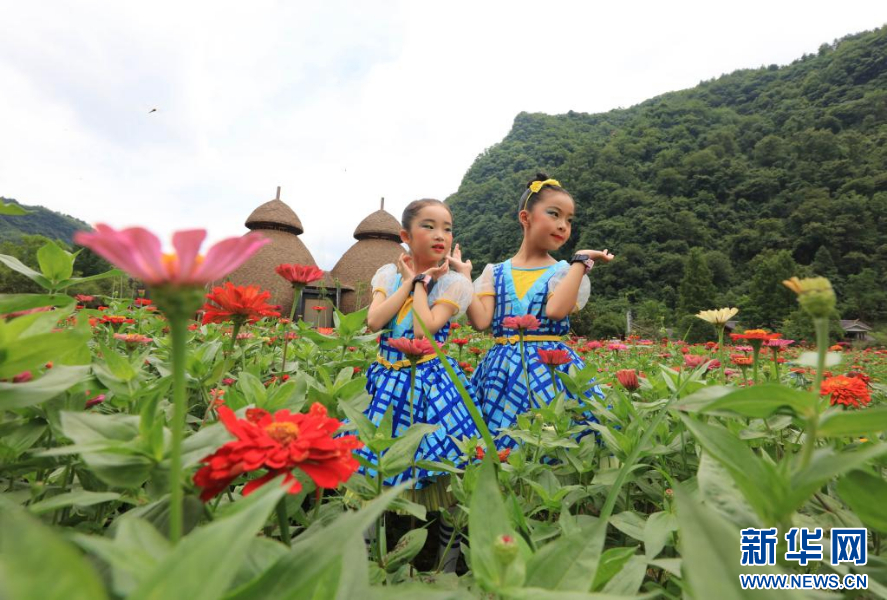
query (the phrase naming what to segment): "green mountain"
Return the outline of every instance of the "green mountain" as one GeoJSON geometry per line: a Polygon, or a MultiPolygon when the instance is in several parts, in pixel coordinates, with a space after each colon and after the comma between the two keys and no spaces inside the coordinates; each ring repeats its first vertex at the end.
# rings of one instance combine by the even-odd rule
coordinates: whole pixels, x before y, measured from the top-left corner
{"type": "Polygon", "coordinates": [[[93,229],[86,223],[68,215],[56,212],[41,206],[26,206],[13,199],[0,197],[0,201],[10,204],[17,204],[29,212],[29,214],[20,216],[12,216],[0,215],[0,242],[10,241],[14,242],[26,235],[40,235],[50,239],[55,239],[63,241],[69,245],[73,243],[73,236],[76,231],[93,229]]]}
{"type": "Polygon", "coordinates": [[[887,126],[887,27],[846,37],[786,65],[736,71],[686,90],[664,94],[633,107],[600,114],[519,114],[506,138],[477,157],[457,191],[448,200],[453,211],[456,237],[476,265],[503,260],[517,251],[522,237],[517,218],[519,196],[538,170],[560,180],[577,202],[572,236],[559,259],[580,248],[610,249],[618,258],[592,273],[594,295],[588,316],[609,323],[616,334],[627,308],[662,325],[677,325],[695,300],[680,297],[696,287],[682,282],[690,250],[698,248],[717,291],[717,305],[740,305],[742,324],[780,327],[796,316],[794,297],[780,286],[779,277],[817,273],[829,276],[839,293],[841,317],[887,323],[887,126]]]}

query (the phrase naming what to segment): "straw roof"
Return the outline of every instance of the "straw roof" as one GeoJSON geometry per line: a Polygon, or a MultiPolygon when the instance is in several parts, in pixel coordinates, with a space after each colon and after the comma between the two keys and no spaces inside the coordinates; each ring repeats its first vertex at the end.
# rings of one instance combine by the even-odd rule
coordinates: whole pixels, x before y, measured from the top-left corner
{"type": "Polygon", "coordinates": [[[296,235],[302,234],[304,230],[299,218],[292,209],[278,198],[276,198],[261,205],[252,212],[245,222],[245,226],[252,230],[275,230],[284,231],[296,235]]]}
{"type": "Polygon", "coordinates": [[[389,240],[400,243],[400,235],[401,225],[394,216],[383,209],[380,209],[367,216],[357,227],[354,232],[354,237],[359,240],[366,239],[376,239],[389,240]]]}
{"type": "Polygon", "coordinates": [[[262,289],[272,292],[269,303],[282,305],[281,314],[288,314],[292,303],[293,292],[291,284],[274,271],[277,266],[284,263],[292,263],[317,266],[309,250],[297,236],[287,231],[262,229],[261,234],[270,239],[271,243],[266,245],[229,276],[229,280],[236,285],[259,285],[262,289]]]}
{"type": "Polygon", "coordinates": [[[353,290],[344,292],[340,309],[344,312],[351,312],[360,308],[368,303],[371,296],[370,283],[373,276],[380,267],[386,264],[396,262],[404,250],[400,243],[391,239],[365,238],[357,241],[340,259],[331,272],[332,276],[353,290]]]}

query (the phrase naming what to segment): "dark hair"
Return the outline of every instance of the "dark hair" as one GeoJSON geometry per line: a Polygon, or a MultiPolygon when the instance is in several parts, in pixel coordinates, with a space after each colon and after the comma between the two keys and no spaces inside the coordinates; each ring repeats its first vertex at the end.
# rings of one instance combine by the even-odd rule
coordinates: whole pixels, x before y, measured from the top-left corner
{"type": "Polygon", "coordinates": [[[572,198],[568,191],[559,185],[547,184],[542,187],[539,192],[533,193],[530,188],[530,185],[535,182],[541,182],[550,179],[549,175],[543,172],[537,172],[535,178],[527,183],[525,191],[521,196],[518,208],[518,213],[523,210],[531,211],[534,205],[541,200],[545,192],[550,191],[554,191],[564,193],[572,198]]]}
{"type": "Polygon", "coordinates": [[[452,220],[452,212],[448,206],[440,200],[428,198],[423,198],[425,199],[414,200],[404,209],[401,220],[401,224],[404,230],[409,231],[412,223],[418,214],[420,210],[428,206],[435,205],[443,206],[449,213],[452,220]]]}

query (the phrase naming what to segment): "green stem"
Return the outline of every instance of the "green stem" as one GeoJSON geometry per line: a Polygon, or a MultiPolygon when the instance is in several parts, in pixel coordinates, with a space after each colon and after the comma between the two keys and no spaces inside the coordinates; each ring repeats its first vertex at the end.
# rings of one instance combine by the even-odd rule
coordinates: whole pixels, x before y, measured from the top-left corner
{"type": "MultiPolygon", "coordinates": [[[[302,290],[302,286],[298,285],[293,285],[294,296],[289,317],[289,321],[288,325],[292,325],[296,309],[300,300],[302,290]]],[[[284,341],[281,364],[280,373],[283,373],[285,369],[286,357],[289,336],[285,326],[283,335],[284,341]]]]}
{"type": "Polygon", "coordinates": [[[759,359],[760,348],[759,344],[753,344],[753,380],[755,385],[759,384],[759,367],[758,365],[759,359]]]}
{"type": "Polygon", "coordinates": [[[279,526],[281,536],[281,540],[285,545],[290,546],[291,542],[289,526],[289,521],[286,506],[286,498],[284,497],[277,503],[276,510],[276,514],[279,526]]]}
{"type": "Polygon", "coordinates": [[[526,349],[524,339],[524,333],[523,329],[519,329],[519,341],[522,367],[529,400],[529,405],[534,408],[542,408],[536,401],[532,392],[528,371],[526,357],[526,349]]]}
{"type": "Polygon", "coordinates": [[[722,384],[726,385],[726,375],[725,371],[726,367],[726,359],[724,351],[724,325],[720,325],[718,328],[718,352],[720,360],[720,375],[722,384]]]}
{"type": "MultiPolygon", "coordinates": [[[[814,318],[817,343],[817,366],[813,389],[818,399],[820,395],[828,348],[828,318],[814,318]]],[[[817,402],[815,412],[808,418],[805,441],[801,458],[801,467],[805,469],[809,464],[815,447],[821,403],[817,402]]]]}
{"type": "Polygon", "coordinates": [[[181,537],[183,526],[183,491],[181,483],[182,471],[182,444],[185,425],[186,409],[185,365],[186,355],[187,320],[180,316],[170,316],[170,327],[172,339],[172,354],[173,400],[174,408],[172,426],[172,440],[170,464],[170,539],[173,544],[177,543],[181,537]]]}

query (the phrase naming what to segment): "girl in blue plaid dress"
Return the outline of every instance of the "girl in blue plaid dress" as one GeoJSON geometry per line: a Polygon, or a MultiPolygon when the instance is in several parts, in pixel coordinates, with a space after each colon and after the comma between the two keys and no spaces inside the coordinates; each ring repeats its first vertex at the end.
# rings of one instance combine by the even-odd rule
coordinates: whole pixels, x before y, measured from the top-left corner
{"type": "MultiPolygon", "coordinates": [[[[614,257],[606,250],[580,250],[568,261],[556,261],[549,253],[560,249],[569,238],[575,206],[572,197],[560,184],[541,172],[528,185],[520,200],[518,218],[523,229],[523,240],[519,251],[511,258],[501,263],[488,265],[475,282],[475,298],[468,310],[469,320],[476,329],[483,330],[491,326],[495,342],[475,371],[472,381],[487,424],[494,435],[515,423],[518,415],[530,409],[527,381],[523,370],[517,332],[503,327],[503,321],[508,317],[534,315],[540,323],[540,327],[525,334],[526,354],[529,385],[537,401],[552,402],[556,391],[566,391],[559,378],[553,382],[547,366],[540,361],[538,350],[565,350],[572,362],[556,367],[566,373],[572,364],[579,369],[584,367],[583,361],[561,338],[569,332],[569,313],[585,306],[590,294],[590,283],[587,275],[595,261],[609,262],[614,257]]],[[[497,441],[499,449],[512,448],[518,444],[509,436],[502,436],[497,441]]],[[[593,386],[585,394],[603,397],[599,387],[593,386]]]]}
{"type": "MultiPolygon", "coordinates": [[[[403,212],[401,238],[409,247],[409,254],[402,255],[396,263],[382,266],[372,279],[373,299],[368,311],[367,324],[372,331],[385,330],[379,337],[379,357],[367,370],[367,391],[373,397],[364,414],[378,427],[387,410],[393,410],[393,436],[401,435],[413,423],[440,424],[437,431],[425,435],[417,451],[416,460],[459,462],[462,454],[455,440],[481,437],[451,378],[431,349],[412,368],[405,354],[391,341],[406,338],[418,340],[425,337],[421,326],[414,321],[414,314],[420,318],[439,345],[445,344],[452,319],[465,312],[473,297],[473,287],[470,278],[448,269],[452,243],[452,216],[447,205],[437,200],[426,199],[411,202],[403,212]],[[410,406],[410,368],[416,369],[412,412],[410,406]]],[[[432,510],[442,510],[443,521],[448,521],[446,509],[456,503],[447,490],[448,479],[438,472],[416,467],[386,478],[382,484],[390,486],[412,479],[418,480],[407,493],[408,497],[432,510]]],[[[460,552],[458,536],[454,542],[452,524],[439,524],[440,552],[446,571],[453,571],[460,552]]],[[[473,387],[454,358],[446,357],[458,378],[472,395],[473,387]]],[[[355,452],[374,465],[378,465],[378,457],[365,447],[355,452]]]]}

